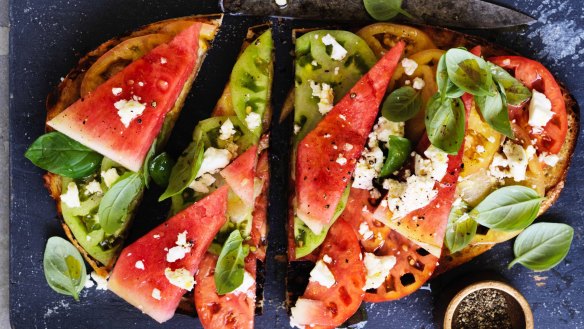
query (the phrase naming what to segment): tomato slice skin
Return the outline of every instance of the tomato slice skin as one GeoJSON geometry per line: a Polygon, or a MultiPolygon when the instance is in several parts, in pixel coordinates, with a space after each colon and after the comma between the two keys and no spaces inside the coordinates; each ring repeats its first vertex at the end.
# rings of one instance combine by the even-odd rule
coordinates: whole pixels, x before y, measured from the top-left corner
{"type": "Polygon", "coordinates": [[[528,124],[529,114],[525,107],[514,108],[510,108],[510,116],[513,121],[514,118],[522,128],[529,132],[530,139],[536,141],[536,147],[538,151],[555,154],[559,152],[563,144],[567,134],[568,124],[565,101],[560,87],[551,73],[539,62],[519,56],[500,56],[498,57],[489,58],[489,61],[509,71],[513,72],[515,77],[530,89],[534,89],[545,94],[552,104],[552,110],[555,114],[544,128],[544,132],[534,134],[528,124]]]}
{"type": "Polygon", "coordinates": [[[326,254],[333,260],[327,266],[334,276],[336,283],[328,289],[316,282],[310,281],[302,298],[310,300],[314,307],[318,307],[321,312],[311,312],[302,318],[310,318],[309,323],[301,323],[312,328],[334,328],[342,324],[356,312],[362,302],[365,293],[363,289],[366,281],[366,269],[361,257],[361,250],[358,239],[351,226],[340,219],[331,227],[327,236],[321,247],[319,259],[323,259],[326,254]]]}

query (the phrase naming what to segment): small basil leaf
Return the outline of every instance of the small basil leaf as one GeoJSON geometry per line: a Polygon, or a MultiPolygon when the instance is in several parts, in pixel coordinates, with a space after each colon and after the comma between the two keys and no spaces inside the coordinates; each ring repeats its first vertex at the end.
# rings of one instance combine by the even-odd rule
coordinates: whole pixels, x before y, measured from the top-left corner
{"type": "Polygon", "coordinates": [[[447,98],[441,100],[440,94],[435,94],[428,102],[426,109],[425,125],[429,139],[433,145],[447,153],[452,154],[458,153],[464,139],[465,127],[465,113],[464,106],[460,100],[447,98]]]}
{"type": "Polygon", "coordinates": [[[499,83],[503,88],[505,92],[508,104],[512,106],[520,106],[527,102],[531,97],[531,91],[504,69],[492,63],[488,62],[489,67],[492,75],[495,81],[499,83]]]}
{"type": "Polygon", "coordinates": [[[41,136],[31,144],[24,156],[37,166],[52,173],[75,179],[85,177],[93,173],[97,170],[101,163],[103,156],[63,134],[59,132],[51,132],[41,136]]]}
{"type": "Polygon", "coordinates": [[[475,99],[477,106],[486,122],[494,129],[499,132],[508,137],[513,138],[514,135],[511,127],[505,94],[503,89],[498,89],[498,83],[494,83],[491,88],[493,94],[484,96],[475,96],[475,99]]]}
{"type": "Polygon", "coordinates": [[[496,190],[490,194],[469,213],[479,224],[489,228],[501,231],[515,231],[524,229],[532,223],[537,216],[543,198],[539,196],[535,190],[527,187],[517,185],[515,186],[506,186],[496,190]]]}
{"type": "Polygon", "coordinates": [[[168,185],[165,191],[158,200],[161,201],[178,194],[182,193],[196,177],[197,174],[203,160],[204,150],[204,143],[192,142],[179,158],[176,164],[171,171],[168,185]]]}
{"type": "Polygon", "coordinates": [[[409,86],[405,86],[391,92],[383,103],[382,110],[382,115],[390,121],[399,122],[404,122],[414,117],[418,113],[422,106],[422,100],[421,93],[409,86]]]}
{"type": "Polygon", "coordinates": [[[143,166],[141,170],[144,184],[149,189],[150,173],[149,171],[150,163],[155,154],[156,148],[156,139],[152,144],[145,158],[143,166]]]}
{"type": "Polygon", "coordinates": [[[454,48],[447,51],[445,55],[445,63],[449,79],[457,86],[461,89],[473,95],[484,96],[492,94],[491,85],[494,83],[488,66],[485,60],[465,50],[457,48],[454,48]]]}
{"type": "Polygon", "coordinates": [[[407,159],[411,153],[412,147],[411,143],[408,139],[391,135],[393,136],[389,136],[387,145],[388,147],[388,154],[380,173],[380,177],[383,178],[388,176],[395,171],[401,168],[403,164],[407,159]]]}
{"type": "Polygon", "coordinates": [[[409,13],[402,9],[402,0],[364,0],[364,5],[367,12],[370,16],[376,20],[381,21],[387,21],[393,18],[399,14],[403,15],[410,18],[414,18],[409,13]]]}
{"type": "Polygon", "coordinates": [[[469,205],[465,202],[459,199],[453,205],[449,217],[444,242],[452,254],[465,248],[472,240],[475,236],[478,224],[473,218],[468,215],[469,205]]]}
{"type": "Polygon", "coordinates": [[[442,55],[438,63],[436,77],[438,89],[441,94],[441,96],[451,98],[456,98],[460,97],[465,93],[448,78],[448,74],[445,59],[445,55],[442,55]]]}
{"type": "Polygon", "coordinates": [[[240,234],[239,230],[232,231],[224,245],[219,256],[215,270],[214,279],[218,295],[223,295],[231,292],[238,288],[243,283],[245,267],[245,258],[249,252],[249,248],[244,248],[243,243],[243,239],[240,234]]]}
{"type": "Polygon", "coordinates": [[[516,258],[509,264],[509,268],[518,263],[534,271],[546,271],[556,266],[565,258],[569,251],[573,239],[574,231],[569,225],[557,223],[545,223],[537,223],[529,227],[518,236],[514,244],[514,253],[516,258]]]}
{"type": "Polygon", "coordinates": [[[98,210],[99,221],[104,231],[109,234],[117,234],[121,228],[125,227],[126,222],[131,213],[129,210],[136,201],[141,197],[144,188],[142,175],[131,172],[127,172],[104,194],[98,210]]]}
{"type": "Polygon", "coordinates": [[[148,170],[152,178],[156,184],[162,187],[166,187],[168,185],[172,169],[175,164],[175,162],[165,151],[154,158],[149,164],[148,170]]]}
{"type": "Polygon", "coordinates": [[[79,300],[79,293],[84,287],[87,277],[85,264],[82,257],[77,249],[68,241],[59,237],[51,237],[47,242],[45,249],[43,260],[43,265],[45,277],[50,287],[57,292],[66,295],[72,296],[75,300],[79,300]]]}

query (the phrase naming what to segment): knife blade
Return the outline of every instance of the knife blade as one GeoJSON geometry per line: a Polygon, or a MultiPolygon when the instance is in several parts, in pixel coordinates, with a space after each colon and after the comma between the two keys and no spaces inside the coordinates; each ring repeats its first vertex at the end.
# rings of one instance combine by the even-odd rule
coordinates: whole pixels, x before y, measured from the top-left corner
{"type": "MultiPolygon", "coordinates": [[[[529,24],[537,21],[533,18],[515,10],[481,0],[404,0],[401,7],[416,18],[412,19],[405,19],[415,22],[448,27],[472,29],[480,29],[501,28],[529,24]]],[[[338,0],[334,1],[328,0],[220,0],[220,5],[224,12],[238,15],[271,16],[291,18],[355,21],[369,21],[373,19],[366,12],[362,0],[338,0]]]]}

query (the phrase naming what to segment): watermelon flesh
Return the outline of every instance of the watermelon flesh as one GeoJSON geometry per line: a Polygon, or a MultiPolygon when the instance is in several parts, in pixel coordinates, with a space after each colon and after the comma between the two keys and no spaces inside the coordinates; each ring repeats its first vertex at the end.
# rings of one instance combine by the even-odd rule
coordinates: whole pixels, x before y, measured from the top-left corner
{"type": "Polygon", "coordinates": [[[405,46],[404,42],[399,42],[364,76],[357,83],[341,100],[298,145],[296,167],[296,192],[297,216],[316,234],[320,234],[322,230],[332,219],[337,205],[354,171],[355,165],[363,150],[365,142],[377,116],[378,110],[392,75],[400,60],[405,46]]]}
{"type": "Polygon", "coordinates": [[[160,132],[166,115],[174,106],[177,99],[197,64],[201,23],[194,23],[180,33],[169,43],[159,45],[146,55],[132,63],[98,87],[95,91],[80,99],[47,123],[49,126],[135,172],[139,171],[152,144],[160,132]]]}
{"type": "Polygon", "coordinates": [[[237,157],[234,161],[221,171],[220,173],[235,194],[249,207],[253,207],[255,198],[254,193],[254,184],[255,172],[258,156],[258,149],[257,145],[254,145],[245,152],[237,157]]]}
{"type": "Polygon", "coordinates": [[[226,221],[228,187],[224,186],[182,211],[141,238],[123,250],[112,272],[108,285],[110,290],[160,323],[165,322],[173,316],[182,296],[187,291],[169,282],[164,271],[168,268],[174,271],[181,269],[187,270],[192,278],[197,270],[200,262],[215,236],[226,221]],[[192,246],[182,259],[178,259],[173,262],[168,262],[169,250],[177,245],[177,239],[180,234],[186,232],[186,239],[192,246]]]}

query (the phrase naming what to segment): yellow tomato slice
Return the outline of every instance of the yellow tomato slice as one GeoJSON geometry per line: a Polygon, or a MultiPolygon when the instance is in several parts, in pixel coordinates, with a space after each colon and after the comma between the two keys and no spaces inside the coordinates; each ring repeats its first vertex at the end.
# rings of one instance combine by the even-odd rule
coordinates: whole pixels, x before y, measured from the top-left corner
{"type": "Polygon", "coordinates": [[[500,147],[502,135],[496,131],[485,122],[482,119],[476,109],[476,105],[473,105],[468,120],[468,127],[465,136],[464,152],[463,161],[464,167],[459,176],[465,177],[477,172],[482,169],[487,170],[494,156],[500,147]]]}
{"type": "Polygon", "coordinates": [[[407,57],[422,50],[427,49],[436,48],[430,37],[422,31],[412,27],[389,23],[377,23],[365,27],[358,31],[357,33],[371,48],[378,57],[380,57],[400,40],[404,40],[406,43],[405,56],[407,57]]]}

